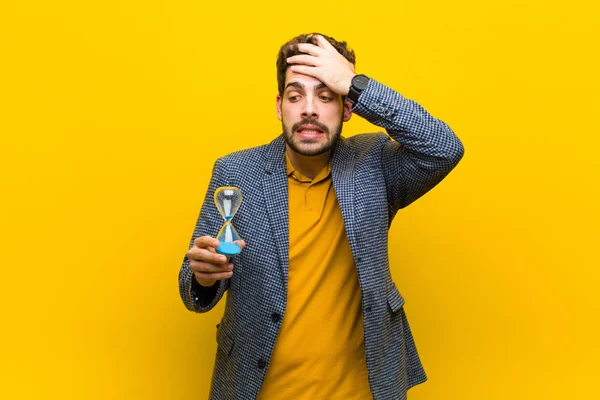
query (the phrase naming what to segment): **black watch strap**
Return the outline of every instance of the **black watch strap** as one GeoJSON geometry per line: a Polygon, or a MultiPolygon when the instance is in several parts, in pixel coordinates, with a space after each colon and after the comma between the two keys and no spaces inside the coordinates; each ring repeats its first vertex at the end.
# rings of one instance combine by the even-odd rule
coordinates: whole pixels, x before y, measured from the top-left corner
{"type": "Polygon", "coordinates": [[[366,75],[360,74],[356,74],[352,79],[347,98],[353,105],[357,103],[359,97],[363,90],[367,88],[370,79],[366,75]]]}

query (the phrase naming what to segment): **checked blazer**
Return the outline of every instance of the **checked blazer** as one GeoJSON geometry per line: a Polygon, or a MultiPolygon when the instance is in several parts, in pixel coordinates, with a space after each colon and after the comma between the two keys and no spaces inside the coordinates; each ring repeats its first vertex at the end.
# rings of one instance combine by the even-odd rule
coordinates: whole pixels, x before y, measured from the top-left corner
{"type": "MultiPolygon", "coordinates": [[[[388,229],[398,210],[410,204],[434,187],[457,165],[464,152],[462,143],[445,123],[433,117],[418,104],[372,79],[351,111],[372,123],[385,129],[387,133],[360,134],[349,138],[340,137],[331,155],[332,180],[357,270],[361,293],[366,360],[371,391],[375,400],[391,400],[406,399],[407,389],[427,379],[419,358],[403,306],[404,300],[391,277],[388,261],[388,229]]],[[[231,258],[234,268],[233,276],[208,288],[198,285],[189,266],[189,260],[185,259],[179,273],[179,291],[184,304],[189,310],[200,313],[210,311],[228,290],[225,311],[217,330],[218,345],[210,395],[213,400],[250,400],[256,398],[267,370],[286,307],[288,270],[288,200],[284,137],[280,135],[269,144],[233,153],[216,161],[209,187],[190,244],[199,236],[216,236],[224,220],[213,203],[214,190],[221,186],[238,186],[243,194],[243,201],[232,222],[248,246],[239,254],[231,258]]]]}

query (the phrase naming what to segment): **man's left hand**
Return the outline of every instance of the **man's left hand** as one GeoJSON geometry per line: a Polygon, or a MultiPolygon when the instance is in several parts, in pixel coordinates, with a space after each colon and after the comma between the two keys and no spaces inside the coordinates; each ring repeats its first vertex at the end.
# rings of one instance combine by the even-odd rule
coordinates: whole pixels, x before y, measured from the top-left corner
{"type": "Polygon", "coordinates": [[[298,55],[287,58],[287,61],[292,71],[298,73],[313,77],[324,83],[328,88],[343,96],[348,94],[352,78],[356,75],[354,71],[354,66],[329,43],[326,39],[319,35],[316,36],[318,45],[314,45],[309,43],[301,43],[297,45],[299,51],[307,54],[298,55]]]}

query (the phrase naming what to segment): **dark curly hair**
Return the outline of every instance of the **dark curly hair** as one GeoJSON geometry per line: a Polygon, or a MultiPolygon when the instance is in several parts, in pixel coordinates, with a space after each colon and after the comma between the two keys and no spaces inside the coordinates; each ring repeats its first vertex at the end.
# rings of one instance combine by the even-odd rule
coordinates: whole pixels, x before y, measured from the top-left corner
{"type": "Polygon", "coordinates": [[[317,45],[316,35],[322,36],[341,54],[351,63],[355,66],[356,60],[354,50],[349,49],[346,42],[340,42],[329,36],[318,33],[312,33],[308,34],[302,34],[292,39],[283,45],[280,49],[277,58],[277,70],[278,92],[281,97],[284,91],[286,71],[289,66],[286,60],[289,57],[296,55],[303,54],[297,49],[297,44],[302,43],[309,43],[317,45]]]}

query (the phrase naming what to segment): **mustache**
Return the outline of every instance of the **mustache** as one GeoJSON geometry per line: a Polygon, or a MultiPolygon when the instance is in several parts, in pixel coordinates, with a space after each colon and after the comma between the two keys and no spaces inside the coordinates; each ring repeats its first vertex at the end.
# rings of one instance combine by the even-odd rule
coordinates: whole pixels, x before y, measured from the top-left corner
{"type": "Polygon", "coordinates": [[[306,125],[313,125],[317,127],[325,133],[329,135],[329,131],[328,127],[321,123],[313,119],[304,119],[292,125],[292,132],[296,132],[301,126],[306,125]]]}

